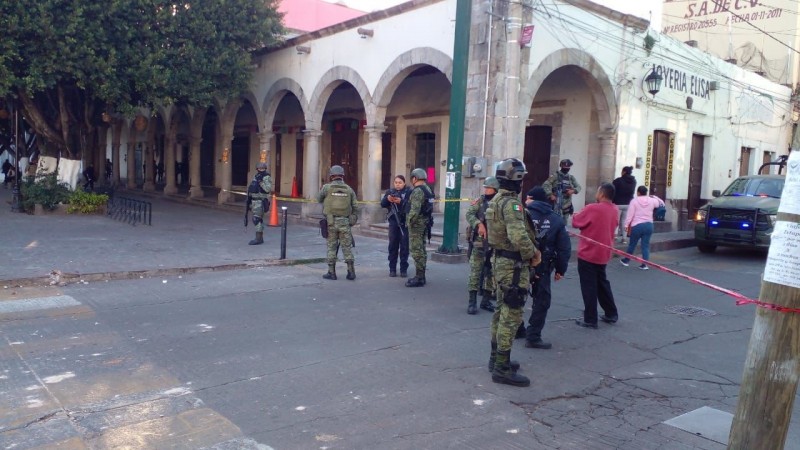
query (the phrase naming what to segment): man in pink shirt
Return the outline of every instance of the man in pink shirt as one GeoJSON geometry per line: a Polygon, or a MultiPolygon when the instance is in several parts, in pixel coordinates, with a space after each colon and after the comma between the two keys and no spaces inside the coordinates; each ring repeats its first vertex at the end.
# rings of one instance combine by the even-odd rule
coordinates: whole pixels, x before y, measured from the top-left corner
{"type": "Polygon", "coordinates": [[[580,235],[604,245],[599,245],[586,239],[580,239],[578,250],[578,270],[582,295],[585,309],[583,319],[576,320],[577,325],[587,328],[598,329],[598,314],[597,307],[598,301],[605,314],[599,318],[607,323],[615,323],[618,319],[618,312],[606,273],[606,266],[611,257],[611,248],[619,220],[619,209],[611,202],[614,197],[615,189],[611,183],[602,183],[596,194],[597,203],[587,205],[572,218],[572,226],[581,230],[580,235]]]}

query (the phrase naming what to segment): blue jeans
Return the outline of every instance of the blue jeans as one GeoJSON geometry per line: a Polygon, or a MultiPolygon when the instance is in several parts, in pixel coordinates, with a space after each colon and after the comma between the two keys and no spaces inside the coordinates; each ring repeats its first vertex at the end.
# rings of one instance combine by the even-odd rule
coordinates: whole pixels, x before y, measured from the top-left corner
{"type": "MultiPolygon", "coordinates": [[[[652,222],[645,222],[637,225],[632,228],[627,249],[627,254],[633,254],[634,251],[639,240],[641,239],[641,246],[642,258],[647,261],[650,255],[650,240],[654,230],[654,226],[652,222]]],[[[628,257],[623,259],[628,263],[628,257]]]]}

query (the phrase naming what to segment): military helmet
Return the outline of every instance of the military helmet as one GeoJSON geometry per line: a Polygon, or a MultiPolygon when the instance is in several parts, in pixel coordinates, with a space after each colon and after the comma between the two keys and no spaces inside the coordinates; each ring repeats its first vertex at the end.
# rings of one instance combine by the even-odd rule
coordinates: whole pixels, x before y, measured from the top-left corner
{"type": "Polygon", "coordinates": [[[484,188],[492,188],[499,191],[500,185],[498,181],[495,177],[491,176],[485,178],[483,185],[484,188]]]}
{"type": "Polygon", "coordinates": [[[570,159],[564,159],[560,161],[559,166],[562,167],[570,167],[574,164],[573,163],[570,159]]]}
{"type": "Polygon", "coordinates": [[[424,169],[420,168],[415,168],[411,173],[411,177],[415,178],[418,180],[427,180],[427,173],[424,169]]]}
{"type": "Polygon", "coordinates": [[[267,169],[267,165],[266,162],[258,162],[256,165],[256,169],[259,170],[263,169],[265,170],[267,169]]]}
{"type": "Polygon", "coordinates": [[[524,163],[518,159],[514,158],[510,158],[502,161],[497,166],[495,174],[496,179],[500,180],[521,181],[527,172],[524,163]]]}
{"type": "Polygon", "coordinates": [[[329,176],[331,177],[336,176],[344,176],[345,174],[343,167],[339,165],[335,165],[330,168],[329,172],[329,176]]]}

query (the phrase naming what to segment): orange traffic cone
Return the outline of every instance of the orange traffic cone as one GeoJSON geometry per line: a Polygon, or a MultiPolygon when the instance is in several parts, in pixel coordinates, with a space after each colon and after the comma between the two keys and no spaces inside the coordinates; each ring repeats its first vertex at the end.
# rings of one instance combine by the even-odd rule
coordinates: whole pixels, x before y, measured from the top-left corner
{"type": "Polygon", "coordinates": [[[279,226],[278,211],[278,207],[277,198],[275,194],[273,193],[270,210],[270,219],[268,225],[274,227],[279,226]]]}
{"type": "Polygon", "coordinates": [[[292,198],[298,198],[300,197],[298,189],[297,181],[296,177],[297,176],[293,177],[291,195],[292,198]]]}

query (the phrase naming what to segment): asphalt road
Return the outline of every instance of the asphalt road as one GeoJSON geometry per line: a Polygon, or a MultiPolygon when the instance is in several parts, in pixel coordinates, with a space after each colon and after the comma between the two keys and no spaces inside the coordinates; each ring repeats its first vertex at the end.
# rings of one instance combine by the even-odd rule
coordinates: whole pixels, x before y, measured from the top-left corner
{"type": "MultiPolygon", "coordinates": [[[[572,324],[582,309],[576,272],[572,266],[565,280],[554,284],[554,300],[543,336],[554,343],[551,350],[526,349],[517,340],[512,354],[533,382],[528,389],[492,384],[487,368],[489,314],[466,315],[466,266],[429,263],[428,285],[420,289],[406,289],[401,278],[386,278],[385,253],[361,251],[356,281],[323,281],[324,264],[273,267],[40,288],[6,288],[0,296],[0,365],[0,448],[428,449],[437,448],[515,449],[723,449],[725,445],[662,423],[705,406],[733,414],[755,310],[753,306],[736,306],[732,298],[655,270],[643,271],[611,261],[608,272],[620,311],[620,322],[587,331],[572,324]],[[697,315],[675,314],[675,307],[694,307],[697,315]]],[[[692,248],[654,254],[653,261],[756,298],[765,255],[722,249],[713,255],[702,255],[692,248]]],[[[786,449],[800,449],[800,414],[797,400],[786,449]]],[[[384,244],[364,238],[364,245],[379,248],[384,244]]]]}

